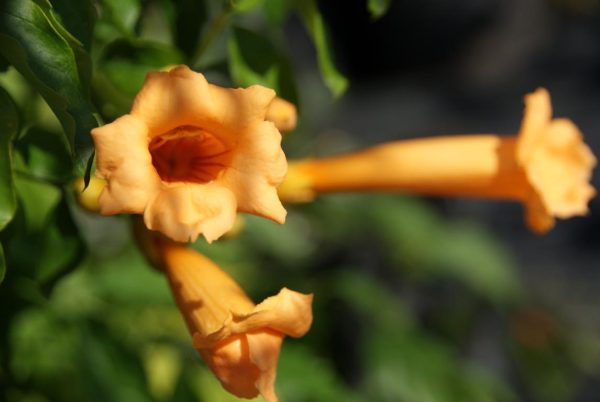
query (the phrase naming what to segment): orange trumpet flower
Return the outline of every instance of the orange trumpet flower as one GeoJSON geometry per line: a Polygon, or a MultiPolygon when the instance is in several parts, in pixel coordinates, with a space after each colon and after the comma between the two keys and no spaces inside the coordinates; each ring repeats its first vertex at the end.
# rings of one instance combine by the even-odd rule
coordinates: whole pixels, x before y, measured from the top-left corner
{"type": "Polygon", "coordinates": [[[278,400],[274,390],[275,375],[280,349],[284,336],[301,337],[309,330],[312,322],[312,295],[306,295],[283,288],[277,295],[268,298],[258,305],[254,304],[234,280],[209,259],[181,244],[165,240],[153,240],[154,247],[150,252],[156,265],[162,267],[169,280],[170,286],[193,339],[193,345],[227,391],[239,397],[253,398],[260,394],[269,402],[274,402],[278,400]]]}
{"type": "MultiPolygon", "coordinates": [[[[283,179],[287,166],[286,159],[280,145],[281,135],[275,124],[266,118],[272,103],[278,104],[273,90],[257,85],[244,89],[228,89],[209,84],[202,74],[191,71],[187,66],[178,66],[167,72],[151,72],[135,99],[131,113],[92,131],[97,157],[97,176],[107,181],[99,200],[101,214],[123,213],[143,214],[146,227],[157,230],[177,241],[194,241],[200,233],[210,242],[227,232],[233,225],[237,211],[259,215],[283,224],[286,212],[278,198],[276,188],[283,179]]],[[[291,127],[289,120],[295,116],[295,111],[288,108],[287,112],[271,112],[272,118],[287,121],[287,127],[291,127]]]]}
{"type": "Polygon", "coordinates": [[[353,153],[325,158],[299,161],[290,164],[287,177],[279,189],[280,198],[285,201],[303,201],[311,199],[318,194],[343,191],[403,191],[429,195],[495,198],[518,200],[525,205],[527,223],[534,232],[543,233],[553,226],[555,217],[564,218],[587,213],[587,203],[596,193],[589,183],[596,160],[589,148],[583,143],[582,136],[576,126],[568,119],[552,119],[550,99],[547,90],[539,89],[525,97],[525,114],[518,136],[479,135],[449,136],[391,142],[353,153]]]}

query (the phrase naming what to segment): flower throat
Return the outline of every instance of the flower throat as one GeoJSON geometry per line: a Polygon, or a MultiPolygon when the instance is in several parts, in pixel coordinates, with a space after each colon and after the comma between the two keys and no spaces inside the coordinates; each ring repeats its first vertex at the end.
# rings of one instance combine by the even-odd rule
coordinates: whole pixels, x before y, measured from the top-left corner
{"type": "Polygon", "coordinates": [[[230,160],[230,151],[225,145],[213,135],[195,126],[181,126],[153,138],[149,145],[149,150],[152,157],[152,163],[163,182],[185,182],[206,183],[216,179],[219,173],[226,168],[230,160]]]}

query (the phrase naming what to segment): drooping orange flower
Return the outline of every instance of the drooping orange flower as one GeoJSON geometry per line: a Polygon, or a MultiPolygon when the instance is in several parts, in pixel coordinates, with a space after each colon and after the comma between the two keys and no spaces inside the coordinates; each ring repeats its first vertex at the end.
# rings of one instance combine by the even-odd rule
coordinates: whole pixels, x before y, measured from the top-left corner
{"type": "Polygon", "coordinates": [[[553,226],[555,217],[564,218],[587,213],[587,202],[596,194],[589,182],[597,159],[583,142],[581,133],[571,121],[566,119],[552,119],[550,99],[547,90],[539,89],[525,97],[525,115],[518,136],[465,135],[398,141],[377,146],[353,153],[320,159],[312,159],[290,163],[287,178],[278,190],[283,201],[304,201],[312,199],[316,194],[343,191],[403,191],[432,195],[501,198],[521,201],[525,207],[527,224],[537,233],[544,233],[553,226]]]}
{"type": "Polygon", "coordinates": [[[284,288],[277,295],[268,298],[258,305],[254,304],[234,280],[209,259],[181,244],[162,240],[155,243],[161,265],[167,275],[173,293],[193,339],[194,346],[226,390],[239,397],[253,398],[260,394],[269,402],[278,401],[274,389],[277,361],[284,336],[301,337],[309,330],[312,322],[312,295],[306,295],[284,288]]]}
{"type": "Polygon", "coordinates": [[[101,214],[131,213],[144,215],[146,227],[162,232],[171,238],[180,241],[195,240],[200,233],[210,242],[225,233],[233,224],[237,211],[255,214],[283,223],[286,213],[278,198],[276,188],[283,178],[287,167],[286,159],[280,145],[281,135],[274,124],[265,118],[275,95],[273,90],[257,85],[244,89],[228,89],[209,84],[201,74],[191,71],[187,66],[179,66],[167,72],[153,72],[148,75],[142,88],[136,97],[131,112],[109,124],[91,131],[96,146],[97,164],[96,174],[108,183],[99,199],[101,214]]]}

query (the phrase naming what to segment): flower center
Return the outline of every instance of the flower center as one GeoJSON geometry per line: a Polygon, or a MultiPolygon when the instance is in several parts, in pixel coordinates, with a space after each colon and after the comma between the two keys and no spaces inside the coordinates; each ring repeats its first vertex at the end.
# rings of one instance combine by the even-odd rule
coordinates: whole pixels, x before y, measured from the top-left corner
{"type": "Polygon", "coordinates": [[[231,158],[231,150],[221,141],[213,135],[197,127],[189,126],[181,126],[161,135],[154,137],[149,144],[149,150],[152,157],[152,162],[163,182],[184,182],[207,183],[217,178],[218,174],[228,166],[231,158]]]}

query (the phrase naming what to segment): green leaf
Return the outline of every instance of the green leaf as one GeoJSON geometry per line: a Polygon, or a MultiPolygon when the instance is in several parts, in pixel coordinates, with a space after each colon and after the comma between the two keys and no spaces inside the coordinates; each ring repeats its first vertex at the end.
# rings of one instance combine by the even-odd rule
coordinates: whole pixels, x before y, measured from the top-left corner
{"type": "Polygon", "coordinates": [[[12,99],[4,89],[0,87],[0,190],[0,231],[13,219],[17,204],[14,186],[12,160],[12,141],[18,131],[19,123],[19,119],[16,106],[12,99]]]}
{"type": "Polygon", "coordinates": [[[51,290],[58,280],[78,266],[85,254],[85,247],[80,235],[78,229],[72,219],[66,200],[64,198],[52,216],[52,220],[43,232],[43,247],[39,249],[39,258],[36,273],[36,280],[43,285],[47,291],[51,290]]]}
{"type": "Polygon", "coordinates": [[[90,51],[94,26],[96,18],[95,8],[90,0],[50,0],[55,11],[58,15],[62,24],[83,46],[86,51],[90,51]]]}
{"type": "Polygon", "coordinates": [[[82,174],[92,148],[90,132],[97,125],[89,95],[89,86],[91,63],[81,41],[76,38],[59,22],[48,1],[40,0],[9,0],[0,5],[0,52],[41,94],[61,122],[76,163],[77,172],[82,174]]]}
{"type": "Polygon", "coordinates": [[[100,326],[84,327],[84,335],[81,340],[82,349],[80,365],[84,371],[85,384],[88,388],[89,400],[94,402],[111,401],[147,402],[151,399],[147,395],[145,376],[141,360],[134,350],[126,348],[119,339],[115,339],[100,326]]]}
{"type": "Polygon", "coordinates": [[[326,85],[335,97],[340,97],[346,91],[348,84],[347,80],[335,67],[331,50],[328,42],[325,24],[322,17],[315,0],[297,0],[296,3],[304,24],[312,39],[316,48],[318,62],[320,70],[326,85]]]}
{"type": "Polygon", "coordinates": [[[43,130],[36,127],[32,127],[17,141],[15,147],[23,163],[25,171],[30,175],[43,180],[57,182],[61,184],[66,184],[72,177],[72,163],[67,145],[59,135],[54,133],[43,130]]]}
{"type": "Polygon", "coordinates": [[[6,263],[5,259],[4,254],[2,243],[0,243],[0,285],[3,281],[5,276],[6,270],[6,263]]]}
{"type": "Polygon", "coordinates": [[[99,68],[95,78],[94,85],[96,92],[103,100],[102,111],[107,117],[113,118],[129,111],[134,97],[140,89],[148,72],[155,71],[170,65],[178,64],[183,61],[183,57],[178,50],[170,46],[155,42],[147,41],[119,39],[108,45],[98,63],[99,68]]]}
{"type": "Polygon", "coordinates": [[[361,397],[343,381],[331,363],[307,347],[292,342],[285,345],[278,365],[277,388],[282,400],[289,401],[340,401],[353,402],[366,401],[367,399],[361,397]]]}
{"type": "Polygon", "coordinates": [[[518,275],[508,255],[498,242],[482,228],[475,225],[456,222],[446,222],[430,207],[416,199],[389,197],[371,198],[367,213],[372,223],[377,227],[379,235],[395,261],[413,277],[423,281],[451,278],[485,298],[495,303],[508,304],[518,301],[522,291],[518,275]]]}
{"type": "Polygon", "coordinates": [[[283,55],[279,53],[272,43],[266,38],[257,33],[244,28],[234,26],[231,33],[228,44],[230,73],[235,83],[240,86],[245,87],[255,84],[259,84],[274,89],[280,96],[293,102],[297,101],[296,87],[291,69],[291,65],[283,55]]]}
{"type": "Polygon", "coordinates": [[[26,177],[20,175],[15,177],[15,185],[20,205],[20,209],[24,215],[25,223],[23,227],[26,231],[33,232],[41,231],[50,220],[51,216],[61,199],[61,191],[54,186],[46,182],[26,177]]]}
{"type": "Polygon", "coordinates": [[[269,22],[273,25],[282,25],[284,21],[288,16],[290,12],[291,7],[290,0],[270,0],[265,2],[263,6],[266,16],[269,22]]]}
{"type": "Polygon", "coordinates": [[[173,26],[175,44],[183,51],[186,56],[191,57],[196,49],[201,32],[208,18],[207,2],[194,0],[174,0],[174,16],[172,24],[173,26]]]}
{"type": "Polygon", "coordinates": [[[258,8],[263,4],[265,0],[232,0],[233,8],[235,12],[242,14],[250,12],[258,8]]]}
{"type": "Polygon", "coordinates": [[[367,0],[367,6],[369,11],[373,19],[377,19],[383,16],[388,10],[391,4],[391,0],[367,0]]]}
{"type": "Polygon", "coordinates": [[[522,295],[522,291],[518,275],[507,253],[495,239],[483,229],[471,224],[454,223],[448,225],[440,236],[432,239],[436,246],[429,252],[422,268],[424,273],[439,276],[454,277],[481,295],[496,303],[513,303],[519,300],[522,295]]]}
{"type": "Polygon", "coordinates": [[[139,0],[102,0],[103,10],[107,17],[123,34],[132,35],[136,24],[139,18],[141,11],[141,5],[139,0]]]}

